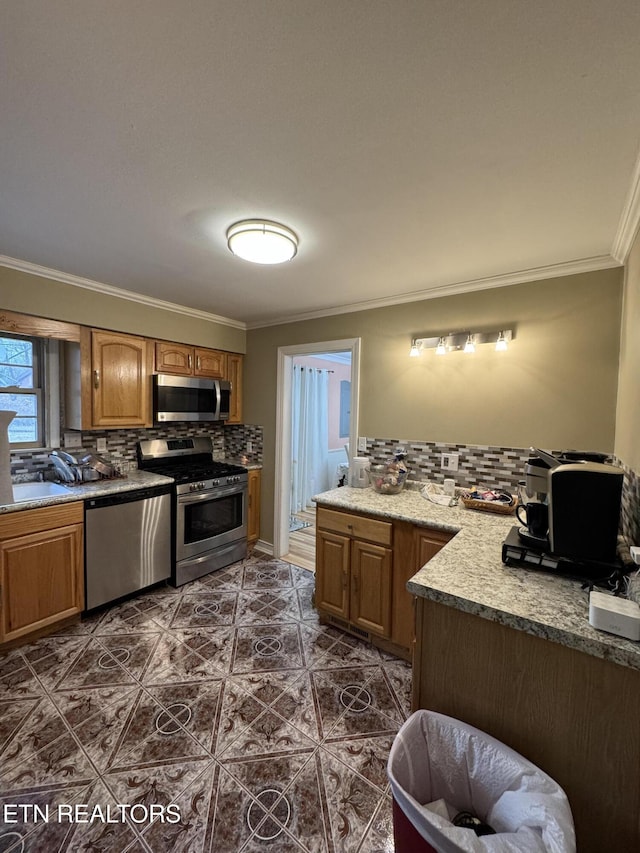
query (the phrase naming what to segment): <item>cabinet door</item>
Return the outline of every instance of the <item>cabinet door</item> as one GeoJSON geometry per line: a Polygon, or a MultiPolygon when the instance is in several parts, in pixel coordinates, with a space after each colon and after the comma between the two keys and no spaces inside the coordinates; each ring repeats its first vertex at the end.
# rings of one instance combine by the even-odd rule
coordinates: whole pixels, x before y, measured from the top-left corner
{"type": "Polygon", "coordinates": [[[437,554],[452,537],[452,534],[442,531],[425,528],[415,527],[416,552],[415,569],[414,574],[423,566],[437,554]]]}
{"type": "Polygon", "coordinates": [[[145,338],[92,330],[92,422],[94,427],[108,427],[151,426],[150,344],[145,338]]]}
{"type": "Polygon", "coordinates": [[[195,348],[194,353],[194,367],[193,376],[222,379],[226,377],[227,358],[227,354],[224,352],[200,348],[195,348]]]}
{"type": "Polygon", "coordinates": [[[354,540],[351,545],[350,617],[350,621],[368,631],[389,638],[391,633],[391,604],[392,550],[381,546],[354,540]]]}
{"type": "Polygon", "coordinates": [[[168,342],[156,342],[155,347],[155,366],[156,372],[161,373],[189,376],[193,375],[194,357],[194,351],[192,347],[168,342]]]}
{"type": "Polygon", "coordinates": [[[79,523],[57,529],[33,533],[0,542],[0,573],[2,584],[2,616],[0,626],[0,641],[9,641],[80,613],[84,606],[83,568],[82,559],[83,526],[79,523]]]}
{"type": "Polygon", "coordinates": [[[250,470],[248,473],[248,503],[247,536],[248,545],[251,549],[259,538],[260,528],[260,500],[261,474],[260,470],[250,470]]]}
{"type": "Polygon", "coordinates": [[[392,634],[391,638],[394,643],[408,650],[412,647],[414,637],[415,605],[415,597],[409,593],[406,587],[407,581],[417,572],[416,557],[416,542],[415,533],[416,529],[412,523],[403,521],[394,521],[394,542],[392,596],[392,634]]]}
{"type": "Polygon", "coordinates": [[[238,424],[243,422],[243,356],[240,354],[231,353],[227,355],[227,377],[231,384],[230,405],[229,417],[226,424],[238,424]]]}
{"type": "Polygon", "coordinates": [[[316,540],[316,577],[315,606],[348,620],[349,616],[349,577],[350,541],[348,537],[317,529],[316,540]]]}
{"type": "Polygon", "coordinates": [[[392,641],[405,648],[412,648],[415,643],[415,597],[406,590],[406,583],[416,572],[438,553],[451,538],[453,534],[443,531],[415,526],[404,522],[395,522],[394,527],[395,534],[392,621],[392,641]]]}

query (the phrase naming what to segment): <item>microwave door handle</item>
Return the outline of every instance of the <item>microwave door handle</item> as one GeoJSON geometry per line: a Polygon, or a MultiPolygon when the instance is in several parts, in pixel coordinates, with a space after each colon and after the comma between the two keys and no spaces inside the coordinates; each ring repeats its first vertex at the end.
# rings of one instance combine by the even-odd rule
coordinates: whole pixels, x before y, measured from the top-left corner
{"type": "Polygon", "coordinates": [[[216,420],[220,420],[221,402],[221,388],[219,380],[214,380],[214,390],[216,401],[216,405],[214,419],[216,420]]]}

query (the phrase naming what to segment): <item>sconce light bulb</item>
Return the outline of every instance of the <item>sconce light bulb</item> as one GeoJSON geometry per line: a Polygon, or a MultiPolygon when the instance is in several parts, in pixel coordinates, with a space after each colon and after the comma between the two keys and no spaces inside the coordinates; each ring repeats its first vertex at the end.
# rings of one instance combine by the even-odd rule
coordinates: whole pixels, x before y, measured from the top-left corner
{"type": "Polygon", "coordinates": [[[415,340],[412,344],[409,355],[411,356],[409,357],[415,357],[420,356],[420,349],[416,343],[415,340]]]}
{"type": "Polygon", "coordinates": [[[475,353],[475,344],[473,340],[473,337],[470,333],[464,347],[464,353],[475,353]]]}
{"type": "Polygon", "coordinates": [[[435,351],[437,356],[438,355],[442,355],[446,354],[446,349],[445,342],[443,337],[440,337],[435,351]]]}
{"type": "Polygon", "coordinates": [[[508,348],[508,344],[503,331],[500,331],[496,344],[495,349],[497,352],[506,351],[508,348]]]}

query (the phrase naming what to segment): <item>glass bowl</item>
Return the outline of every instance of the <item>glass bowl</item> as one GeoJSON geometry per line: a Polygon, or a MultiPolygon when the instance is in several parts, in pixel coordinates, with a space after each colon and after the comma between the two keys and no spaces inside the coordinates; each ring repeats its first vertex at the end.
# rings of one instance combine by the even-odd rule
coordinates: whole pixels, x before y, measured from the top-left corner
{"type": "Polygon", "coordinates": [[[370,482],[375,491],[381,494],[396,494],[403,490],[407,477],[407,472],[390,470],[386,465],[380,464],[375,465],[371,465],[368,472],[370,482]]]}

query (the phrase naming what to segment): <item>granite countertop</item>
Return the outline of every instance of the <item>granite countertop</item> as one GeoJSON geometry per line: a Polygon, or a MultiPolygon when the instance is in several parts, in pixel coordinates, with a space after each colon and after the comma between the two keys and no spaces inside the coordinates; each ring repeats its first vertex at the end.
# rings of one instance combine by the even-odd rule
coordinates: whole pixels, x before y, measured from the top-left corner
{"type": "Polygon", "coordinates": [[[411,593],[628,667],[640,670],[640,644],[595,630],[588,623],[588,592],[582,589],[580,581],[542,572],[504,565],[501,559],[501,545],[509,530],[516,522],[514,516],[505,516],[459,507],[446,508],[429,502],[418,491],[406,490],[397,495],[380,495],[371,488],[361,489],[342,487],[317,495],[313,499],[318,505],[365,513],[393,520],[402,520],[456,534],[448,544],[408,581],[407,588],[411,593]]]}
{"type": "Polygon", "coordinates": [[[108,479],[69,486],[67,494],[58,495],[0,505],[0,513],[5,513],[37,508],[81,500],[105,496],[112,494],[173,483],[173,479],[168,477],[134,469],[128,473],[126,477],[108,480],[108,479]]]}
{"type": "MultiPolygon", "coordinates": [[[[0,505],[0,514],[5,513],[37,508],[75,501],[105,496],[121,492],[125,492],[175,482],[172,478],[137,469],[132,469],[124,477],[110,480],[102,480],[69,486],[69,494],[62,494],[0,505]]],[[[249,460],[245,457],[224,457],[216,461],[239,465],[251,470],[258,470],[263,468],[262,464],[249,460]]]]}
{"type": "Polygon", "coordinates": [[[263,468],[263,464],[249,459],[245,456],[240,456],[236,457],[222,457],[218,460],[226,463],[238,465],[244,467],[248,470],[259,470],[263,468]]]}

